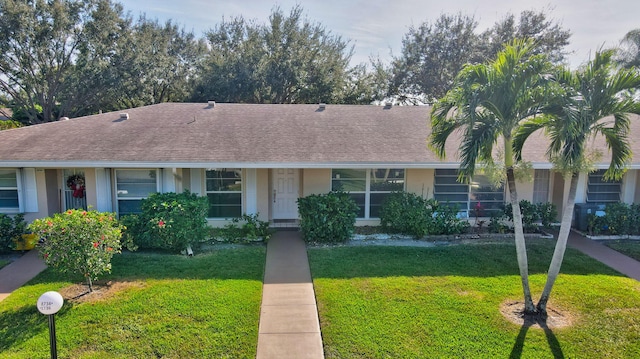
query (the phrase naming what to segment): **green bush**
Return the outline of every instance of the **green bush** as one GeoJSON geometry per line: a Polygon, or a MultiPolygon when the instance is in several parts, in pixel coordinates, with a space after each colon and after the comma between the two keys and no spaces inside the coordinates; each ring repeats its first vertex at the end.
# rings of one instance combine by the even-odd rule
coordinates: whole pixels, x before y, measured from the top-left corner
{"type": "Polygon", "coordinates": [[[308,242],[331,243],[345,242],[350,239],[354,231],[356,218],[358,207],[354,200],[345,192],[330,192],[330,193],[319,195],[311,195],[303,198],[299,198],[297,202],[300,216],[300,225],[303,237],[308,242]]]}
{"type": "Polygon", "coordinates": [[[232,219],[232,223],[227,224],[222,228],[213,228],[212,230],[213,236],[229,243],[244,243],[260,241],[268,241],[272,235],[272,231],[269,227],[269,222],[258,220],[259,214],[243,214],[241,217],[232,219]]]}
{"type": "Polygon", "coordinates": [[[26,233],[26,223],[24,220],[24,213],[17,214],[12,217],[8,215],[0,213],[0,253],[7,253],[14,249],[14,241],[20,239],[21,235],[26,233]]]}
{"type": "Polygon", "coordinates": [[[186,191],[180,194],[172,193],[156,193],[143,200],[141,204],[142,214],[123,217],[122,222],[127,228],[125,232],[127,236],[132,238],[134,243],[141,248],[165,249],[177,251],[183,250],[189,245],[194,245],[202,242],[206,239],[208,234],[206,217],[208,209],[208,201],[206,197],[201,197],[186,191]]]}
{"type": "Polygon", "coordinates": [[[631,210],[630,206],[624,203],[610,203],[605,206],[605,214],[602,219],[604,228],[608,229],[609,233],[613,235],[626,235],[630,233],[629,218],[631,214],[631,210]]]}
{"type": "Polygon", "coordinates": [[[381,225],[384,231],[388,233],[398,233],[422,237],[426,235],[455,234],[463,233],[467,231],[469,226],[467,221],[457,218],[458,208],[445,204],[438,203],[435,199],[425,199],[415,194],[407,192],[393,192],[386,200],[382,206],[380,214],[381,225]]]}
{"type": "Polygon", "coordinates": [[[111,271],[111,259],[115,253],[120,253],[122,248],[121,235],[122,227],[115,218],[115,214],[93,211],[69,210],[64,213],[55,214],[54,216],[36,220],[28,227],[32,232],[37,234],[45,240],[38,246],[46,264],[64,273],[83,275],[92,292],[92,280],[102,273],[111,271]]]}
{"type": "MultiPolygon", "coordinates": [[[[524,232],[536,232],[538,227],[536,223],[539,220],[543,226],[547,226],[556,221],[557,213],[555,206],[551,203],[544,203],[534,204],[526,200],[521,200],[520,205],[523,223],[524,232]]],[[[513,221],[512,207],[510,203],[506,203],[504,207],[504,214],[509,221],[513,221]]]]}

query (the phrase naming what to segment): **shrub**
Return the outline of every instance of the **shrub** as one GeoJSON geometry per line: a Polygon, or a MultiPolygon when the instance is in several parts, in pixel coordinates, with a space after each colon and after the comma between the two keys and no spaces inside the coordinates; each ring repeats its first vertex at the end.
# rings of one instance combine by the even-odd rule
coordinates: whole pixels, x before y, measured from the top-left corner
{"type": "Polygon", "coordinates": [[[208,201],[206,197],[201,197],[186,191],[180,194],[172,193],[156,193],[143,200],[141,204],[142,214],[124,217],[122,220],[126,227],[126,235],[131,238],[137,246],[144,248],[167,249],[177,251],[184,250],[187,246],[202,242],[207,238],[207,227],[206,216],[208,209],[208,201]]]}
{"type": "Polygon", "coordinates": [[[434,199],[425,199],[415,194],[407,192],[393,192],[386,200],[383,204],[380,214],[381,225],[384,231],[391,233],[398,233],[422,237],[426,235],[453,234],[464,233],[468,228],[468,222],[457,218],[458,211],[457,207],[439,203],[434,199]]]}
{"type": "Polygon", "coordinates": [[[351,238],[354,231],[356,218],[358,207],[354,200],[345,192],[328,192],[330,193],[319,195],[311,195],[297,200],[300,218],[300,225],[303,237],[308,242],[333,243],[344,242],[351,238]]]}
{"type": "Polygon", "coordinates": [[[111,261],[113,254],[121,252],[122,245],[120,240],[122,227],[115,218],[115,214],[92,211],[69,210],[64,213],[41,219],[37,219],[28,228],[45,240],[40,245],[40,252],[45,260],[46,264],[64,273],[70,273],[83,275],[89,287],[89,291],[93,291],[92,280],[96,280],[98,275],[111,271],[111,261]]]}
{"type": "MultiPolygon", "coordinates": [[[[548,226],[556,220],[557,214],[556,206],[551,203],[544,203],[534,204],[526,200],[521,200],[520,205],[523,223],[524,232],[535,232],[537,229],[536,221],[541,221],[542,226],[548,226]]],[[[510,203],[506,203],[504,207],[504,213],[508,220],[513,221],[512,207],[510,203]]]]}
{"type": "Polygon", "coordinates": [[[216,237],[221,238],[223,241],[233,243],[242,243],[260,241],[258,240],[268,241],[272,235],[272,231],[269,227],[269,222],[258,220],[259,214],[243,214],[241,217],[232,219],[232,223],[227,224],[222,228],[216,228],[212,231],[216,237]],[[238,224],[242,222],[240,226],[238,224]]]}
{"type": "Polygon", "coordinates": [[[26,223],[24,220],[24,213],[17,214],[12,217],[5,214],[0,213],[0,253],[5,253],[14,249],[14,241],[21,239],[21,235],[26,233],[26,223]]]}
{"type": "Polygon", "coordinates": [[[630,206],[624,203],[610,203],[605,206],[605,214],[602,219],[605,228],[607,228],[610,234],[615,235],[624,235],[629,234],[629,218],[631,214],[630,206]]]}

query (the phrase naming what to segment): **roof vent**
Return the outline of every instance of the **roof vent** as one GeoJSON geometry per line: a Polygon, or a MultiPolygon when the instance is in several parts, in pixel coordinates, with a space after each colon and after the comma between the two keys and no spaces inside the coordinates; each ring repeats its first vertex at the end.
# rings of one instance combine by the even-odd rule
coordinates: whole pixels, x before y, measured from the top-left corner
{"type": "Polygon", "coordinates": [[[384,106],[384,109],[391,109],[393,105],[393,103],[391,102],[386,102],[384,106]]]}
{"type": "Polygon", "coordinates": [[[215,107],[215,103],[216,105],[215,101],[211,100],[208,101],[208,106],[212,108],[215,107]]]}
{"type": "Polygon", "coordinates": [[[120,119],[122,120],[126,120],[130,118],[128,113],[121,113],[119,116],[120,119]]]}
{"type": "Polygon", "coordinates": [[[319,103],[319,105],[318,109],[321,111],[325,110],[326,108],[326,104],[324,103],[319,103]]]}
{"type": "Polygon", "coordinates": [[[62,117],[58,120],[61,121],[66,121],[70,119],[67,117],[62,117]]]}

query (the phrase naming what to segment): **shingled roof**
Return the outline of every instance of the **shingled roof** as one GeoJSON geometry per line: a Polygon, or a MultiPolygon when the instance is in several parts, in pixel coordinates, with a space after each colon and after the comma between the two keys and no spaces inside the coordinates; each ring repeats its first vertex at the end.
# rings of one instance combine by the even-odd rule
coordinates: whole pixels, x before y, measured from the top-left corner
{"type": "MultiPolygon", "coordinates": [[[[163,103],[123,111],[106,113],[4,131],[0,131],[0,166],[62,167],[66,166],[101,167],[132,166],[183,167],[241,166],[251,168],[286,166],[308,167],[365,166],[441,167],[448,164],[454,167],[459,141],[453,138],[448,145],[449,162],[439,160],[426,144],[430,129],[428,125],[430,108],[425,106],[398,106],[328,105],[323,109],[316,105],[252,104],[234,104],[218,103],[213,106],[201,103],[163,103]],[[127,113],[128,118],[121,117],[121,113],[127,113]]],[[[542,136],[535,136],[526,148],[525,157],[527,161],[545,163],[546,142],[542,136]]],[[[640,151],[640,141],[634,141],[634,151],[640,151]]]]}

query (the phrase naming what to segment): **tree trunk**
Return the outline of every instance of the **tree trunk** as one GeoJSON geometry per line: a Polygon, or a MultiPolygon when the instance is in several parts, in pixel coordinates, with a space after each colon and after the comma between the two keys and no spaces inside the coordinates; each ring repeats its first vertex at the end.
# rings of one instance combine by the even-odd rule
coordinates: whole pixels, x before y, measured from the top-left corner
{"type": "Polygon", "coordinates": [[[572,173],[569,190],[569,194],[567,202],[564,208],[558,237],[554,252],[549,268],[546,283],[543,292],[537,305],[537,309],[543,316],[547,315],[546,307],[551,293],[551,291],[559,273],[564,256],[573,217],[578,178],[578,173],[572,173]]]}
{"type": "Polygon", "coordinates": [[[516,190],[515,177],[513,167],[509,166],[506,171],[507,177],[507,182],[512,208],[514,229],[517,258],[522,284],[524,296],[524,302],[525,306],[524,310],[526,314],[532,314],[536,313],[536,307],[534,306],[530,289],[528,277],[528,266],[527,253],[523,229],[522,216],[516,190]]]}

